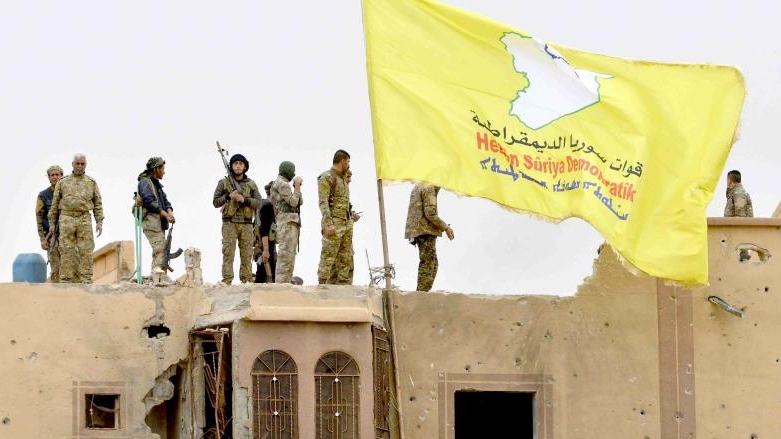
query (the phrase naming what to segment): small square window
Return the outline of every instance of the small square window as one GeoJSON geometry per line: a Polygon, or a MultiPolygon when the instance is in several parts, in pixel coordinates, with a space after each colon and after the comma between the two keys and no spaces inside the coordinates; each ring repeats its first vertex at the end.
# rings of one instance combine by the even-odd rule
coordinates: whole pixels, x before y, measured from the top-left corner
{"type": "Polygon", "coordinates": [[[116,394],[103,394],[85,393],[85,428],[89,430],[115,430],[120,428],[120,395],[116,394]]]}

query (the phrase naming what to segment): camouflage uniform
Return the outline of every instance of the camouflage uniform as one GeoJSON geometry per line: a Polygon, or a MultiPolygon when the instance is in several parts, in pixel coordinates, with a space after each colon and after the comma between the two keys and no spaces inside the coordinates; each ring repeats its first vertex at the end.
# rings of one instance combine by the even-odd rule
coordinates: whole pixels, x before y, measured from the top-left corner
{"type": "Polygon", "coordinates": [[[413,244],[418,246],[419,254],[419,262],[417,282],[417,291],[428,291],[432,288],[438,267],[438,261],[436,251],[436,238],[442,234],[449,226],[437,216],[437,194],[440,188],[427,184],[420,183],[415,185],[411,193],[405,230],[405,238],[410,240],[413,244]]]}
{"type": "Polygon", "coordinates": [[[744,188],[741,183],[735,183],[732,188],[728,188],[726,193],[727,201],[724,212],[724,217],[753,217],[753,208],[750,196],[744,188]]]}
{"type": "Polygon", "coordinates": [[[58,224],[59,229],[60,271],[60,282],[92,283],[94,241],[90,214],[92,210],[96,223],[102,223],[103,217],[102,199],[96,182],[89,176],[72,174],[62,178],[55,186],[52,203],[48,218],[50,224],[58,224]]]}
{"type": "Polygon", "coordinates": [[[233,268],[236,246],[238,241],[240,264],[239,276],[242,283],[253,282],[252,263],[254,237],[253,232],[253,219],[255,211],[260,207],[261,196],[256,184],[245,173],[243,180],[237,180],[239,191],[245,199],[243,203],[238,203],[230,199],[229,195],[234,189],[228,177],[221,179],[218,183],[214,193],[213,202],[214,207],[222,207],[222,252],[223,256],[222,273],[222,282],[230,284],[234,278],[233,268]]]}
{"type": "Polygon", "coordinates": [[[296,193],[292,190],[288,180],[280,174],[271,186],[271,200],[276,210],[276,219],[277,229],[276,233],[277,253],[277,260],[275,270],[275,283],[292,283],[294,267],[300,232],[300,207],[303,203],[302,193],[296,193]]]}
{"type": "MultiPolygon", "coordinates": [[[[50,187],[42,191],[38,195],[36,205],[36,210],[37,228],[40,240],[45,241],[50,230],[50,225],[48,217],[53,199],[55,185],[51,185],[50,187]]],[[[60,256],[58,240],[55,239],[53,244],[48,251],[48,258],[51,269],[50,280],[53,284],[59,282],[60,260],[60,256]]]]}
{"type": "MultiPolygon", "coordinates": [[[[735,183],[732,187],[728,187],[726,192],[727,202],[725,207],[724,216],[727,217],[753,217],[753,207],[750,196],[744,188],[741,183],[735,183]]],[[[750,260],[750,254],[748,250],[742,249],[740,252],[739,257],[740,261],[750,260]]]]}
{"type": "Polygon", "coordinates": [[[168,200],[162,185],[158,179],[151,177],[145,172],[138,176],[138,193],[142,202],[142,229],[149,242],[152,249],[152,261],[151,268],[153,272],[157,268],[162,269],[166,243],[165,230],[168,230],[168,221],[160,216],[160,212],[172,210],[172,206],[168,200]]]}
{"type": "Polygon", "coordinates": [[[332,284],[352,285],[354,276],[354,260],[353,237],[353,231],[354,221],[351,214],[350,217],[347,221],[347,224],[343,239],[344,251],[339,253],[339,257],[336,262],[336,269],[332,276],[327,283],[332,284]]]}
{"type": "MultiPolygon", "coordinates": [[[[347,272],[352,258],[352,233],[350,221],[350,214],[349,188],[342,175],[333,169],[322,173],[318,178],[318,191],[319,207],[322,214],[321,228],[322,240],[321,254],[318,270],[318,283],[322,284],[331,283],[340,283],[337,275],[339,271],[347,272]],[[331,225],[335,226],[335,234],[331,236],[325,236],[325,228],[331,225]]],[[[343,277],[342,281],[347,282],[343,277]]]]}

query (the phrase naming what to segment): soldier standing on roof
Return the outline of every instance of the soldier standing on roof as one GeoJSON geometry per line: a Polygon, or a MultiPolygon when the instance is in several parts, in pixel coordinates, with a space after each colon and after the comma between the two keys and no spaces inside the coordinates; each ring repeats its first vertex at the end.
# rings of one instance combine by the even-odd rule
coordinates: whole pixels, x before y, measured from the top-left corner
{"type": "Polygon", "coordinates": [[[257,186],[246,174],[249,167],[249,161],[242,154],[235,154],[228,160],[232,175],[238,186],[236,191],[228,176],[221,179],[218,183],[213,196],[213,204],[215,208],[221,208],[222,216],[222,252],[223,256],[222,273],[222,282],[229,285],[234,277],[233,265],[237,243],[239,248],[240,264],[239,276],[242,283],[249,283],[253,281],[252,265],[253,245],[253,220],[255,212],[259,207],[262,199],[257,186]]]}
{"type": "Polygon", "coordinates": [[[54,227],[50,227],[48,216],[53,199],[54,190],[56,183],[63,177],[63,171],[61,167],[54,165],[47,168],[47,175],[49,180],[50,186],[45,189],[38,194],[36,205],[36,215],[38,232],[42,249],[47,251],[51,271],[50,276],[50,280],[53,284],[59,282],[60,256],[58,244],[56,239],[50,240],[50,232],[53,232],[54,227]]]}
{"type": "Polygon", "coordinates": [[[270,199],[271,195],[271,187],[274,181],[270,181],[264,188],[268,199],[262,200],[261,206],[256,214],[255,247],[255,256],[257,264],[257,270],[255,276],[255,283],[273,283],[277,259],[276,242],[276,235],[275,210],[270,199]],[[270,267],[270,277],[266,271],[266,263],[270,267]]]}
{"type": "MultiPolygon", "coordinates": [[[[354,259],[353,236],[353,229],[354,223],[360,219],[361,215],[353,210],[352,204],[350,204],[350,215],[348,219],[345,234],[343,239],[345,247],[349,251],[340,252],[340,258],[336,263],[337,271],[333,272],[327,283],[332,284],[352,285],[354,277],[354,259]]],[[[352,172],[349,168],[344,175],[344,179],[349,188],[352,178],[352,172]]]]}
{"type": "Polygon", "coordinates": [[[301,223],[300,210],[303,200],[300,187],[302,183],[301,177],[295,176],[295,165],[289,161],[283,161],[279,167],[279,175],[272,185],[271,190],[271,199],[276,212],[277,232],[276,236],[277,248],[277,262],[275,272],[275,283],[292,283],[296,256],[299,240],[301,223]],[[293,187],[292,191],[290,185],[291,180],[293,187]]]}
{"type": "Polygon", "coordinates": [[[753,217],[753,207],[751,199],[748,193],[742,185],[742,180],[741,173],[735,169],[727,173],[727,189],[726,194],[727,202],[725,206],[724,217],[753,217]]]}
{"type": "Polygon", "coordinates": [[[152,248],[152,273],[165,274],[166,270],[162,267],[166,243],[165,231],[170,225],[175,223],[172,206],[168,199],[160,181],[165,173],[165,161],[160,157],[152,157],[147,161],[145,170],[138,177],[137,193],[142,209],[142,229],[152,248]]]}
{"type": "Polygon", "coordinates": [[[430,291],[437,273],[438,265],[436,250],[436,240],[444,231],[450,240],[454,239],[454,234],[452,228],[437,216],[437,195],[440,187],[418,182],[414,187],[411,194],[405,231],[405,238],[418,247],[419,253],[419,262],[416,291],[430,291]]]}
{"type": "Polygon", "coordinates": [[[345,151],[340,149],[334,154],[332,167],[318,176],[318,191],[319,207],[322,214],[321,230],[322,236],[322,243],[320,259],[318,270],[318,284],[338,283],[337,273],[341,270],[350,268],[343,267],[350,259],[347,254],[352,252],[351,242],[347,242],[350,217],[350,195],[349,188],[345,180],[345,173],[349,171],[350,161],[350,155],[345,151]]]}
{"type": "MultiPolygon", "coordinates": [[[[753,206],[750,196],[741,183],[742,179],[740,172],[736,170],[728,171],[727,178],[727,185],[726,196],[727,200],[724,212],[724,217],[753,217],[753,206]]],[[[739,261],[745,261],[750,259],[750,254],[748,249],[741,249],[739,255],[739,261]]]]}
{"type": "Polygon", "coordinates": [[[76,154],[72,161],[73,173],[59,180],[55,186],[51,208],[49,212],[49,224],[57,226],[59,231],[60,269],[60,282],[92,283],[94,240],[91,225],[90,210],[95,217],[97,237],[102,234],[103,211],[102,200],[96,181],[85,174],[87,162],[84,154],[76,154]]]}

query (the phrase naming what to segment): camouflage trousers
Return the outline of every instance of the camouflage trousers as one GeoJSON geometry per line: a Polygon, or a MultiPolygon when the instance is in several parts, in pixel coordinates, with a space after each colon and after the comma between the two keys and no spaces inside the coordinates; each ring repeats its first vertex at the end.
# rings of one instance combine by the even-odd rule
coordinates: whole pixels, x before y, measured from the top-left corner
{"type": "Polygon", "coordinates": [[[60,265],[61,259],[59,247],[59,241],[55,240],[53,245],[48,252],[48,256],[50,268],[50,274],[49,281],[52,283],[58,283],[60,278],[60,265]]]}
{"type": "Polygon", "coordinates": [[[58,240],[60,256],[60,266],[59,281],[69,283],[92,283],[94,242],[90,213],[77,216],[72,216],[61,214],[59,220],[59,236],[58,240]]]}
{"type": "Polygon", "coordinates": [[[438,261],[436,251],[436,236],[432,235],[422,235],[415,238],[414,243],[417,245],[419,253],[419,261],[416,291],[430,291],[437,273],[438,267],[438,261]]]}
{"type": "Polygon", "coordinates": [[[322,241],[320,264],[318,270],[318,284],[330,284],[351,285],[353,281],[353,273],[354,269],[352,238],[353,240],[353,221],[349,220],[341,224],[335,221],[336,227],[336,234],[330,238],[323,236],[322,241]]]}
{"type": "Polygon", "coordinates": [[[277,233],[276,237],[277,251],[277,258],[275,270],[275,283],[292,283],[292,280],[300,232],[300,225],[294,222],[286,222],[288,223],[277,224],[277,233]]]}
{"type": "Polygon", "coordinates": [[[153,273],[155,269],[155,267],[162,267],[165,248],[165,233],[162,229],[160,215],[153,213],[148,213],[144,218],[142,224],[143,232],[149,242],[152,249],[152,262],[151,267],[153,273]]]}
{"type": "Polygon", "coordinates": [[[233,267],[235,256],[235,251],[238,243],[240,261],[239,278],[242,283],[249,283],[253,281],[252,265],[253,245],[254,237],[252,224],[228,222],[223,222],[222,229],[222,252],[223,256],[222,273],[222,282],[230,284],[234,277],[233,267]]]}

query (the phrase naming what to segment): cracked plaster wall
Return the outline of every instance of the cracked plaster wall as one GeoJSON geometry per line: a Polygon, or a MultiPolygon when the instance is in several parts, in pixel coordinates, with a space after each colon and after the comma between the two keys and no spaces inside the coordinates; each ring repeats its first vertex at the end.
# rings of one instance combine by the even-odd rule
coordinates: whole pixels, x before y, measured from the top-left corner
{"type": "Polygon", "coordinates": [[[696,383],[697,432],[701,437],[719,439],[745,438],[756,439],[771,439],[781,436],[781,418],[777,414],[781,408],[781,344],[778,338],[781,328],[781,272],[778,265],[781,254],[781,219],[756,218],[752,219],[732,218],[709,219],[710,286],[693,291],[693,313],[696,383]],[[740,263],[737,246],[742,243],[750,243],[767,250],[770,256],[765,262],[759,262],[752,253],[752,259],[740,263]],[[728,314],[706,300],[709,295],[716,295],[744,311],[744,319],[728,314]]]}
{"type": "Polygon", "coordinates": [[[433,293],[392,293],[393,322],[398,369],[402,435],[405,439],[452,438],[454,434],[451,417],[452,390],[473,388],[493,391],[490,382],[505,379],[504,389],[538,379],[548,384],[545,402],[549,418],[536,426],[538,439],[595,438],[681,439],[698,436],[717,439],[746,438],[776,438],[781,430],[781,417],[774,414],[781,408],[781,347],[776,336],[781,330],[781,280],[775,255],[781,255],[781,219],[741,219],[709,219],[710,286],[691,290],[666,287],[651,276],[632,276],[605,246],[595,264],[595,271],[572,297],[532,296],[475,296],[433,293]],[[749,243],[768,251],[769,259],[739,262],[739,244],[749,243]],[[726,313],[706,299],[715,294],[745,311],[743,320],[726,313]],[[662,313],[660,306],[672,309],[673,315],[662,313]],[[662,404],[677,405],[671,410],[663,411],[662,404]],[[689,308],[679,306],[687,299],[689,308]]]}
{"type": "Polygon", "coordinates": [[[74,437],[74,383],[114,381],[128,383],[127,407],[129,424],[122,427],[123,437],[138,439],[154,439],[144,421],[147,409],[143,399],[155,386],[156,378],[172,366],[187,358],[189,329],[193,322],[192,316],[200,312],[204,303],[203,289],[174,288],[153,289],[131,285],[85,286],[9,284],[0,284],[0,295],[4,300],[0,322],[0,371],[0,387],[4,396],[0,400],[0,417],[8,420],[0,426],[0,437],[19,438],[47,438],[74,437]],[[170,336],[150,339],[143,328],[150,320],[161,321],[171,330],[170,336]]]}
{"type": "Polygon", "coordinates": [[[458,294],[410,293],[393,295],[393,323],[398,366],[402,434],[405,439],[440,437],[443,427],[449,438],[454,437],[453,426],[447,423],[448,395],[439,392],[445,377],[450,381],[467,381],[474,379],[483,383],[455,384],[458,388],[487,390],[494,380],[524,381],[548,384],[547,409],[553,421],[550,425],[537,425],[538,438],[659,438],[658,410],[659,396],[656,334],[657,330],[655,280],[647,277],[636,278],[624,270],[610,250],[604,248],[595,273],[580,289],[576,297],[535,296],[470,296],[458,294]]]}
{"type": "MultiPolygon", "coordinates": [[[[774,338],[781,329],[781,286],[775,259],[781,251],[781,219],[709,219],[710,286],[689,291],[659,286],[656,279],[629,274],[610,251],[603,248],[592,275],[574,297],[526,296],[489,297],[454,294],[391,293],[399,381],[398,392],[404,438],[452,437],[443,382],[462,388],[476,387],[501,377],[538,379],[546,390],[542,439],[587,437],[661,439],[686,437],[683,424],[710,438],[773,438],[781,429],[781,417],[773,415],[781,404],[781,348],[774,338]],[[689,297],[688,315],[672,323],[662,316],[660,308],[689,297]],[[693,364],[677,363],[672,373],[659,354],[688,348],[693,364]],[[768,259],[739,262],[739,245],[748,243],[767,250],[768,259]],[[706,300],[714,294],[745,311],[744,320],[728,314],[706,300]],[[674,399],[692,400],[686,411],[663,416],[661,404],[674,399]],[[662,329],[693,333],[690,339],[662,339],[662,329]]],[[[327,291],[316,287],[291,290],[280,286],[208,288],[153,288],[130,285],[87,286],[0,284],[0,295],[4,300],[0,322],[0,390],[0,437],[74,437],[74,387],[76,382],[115,381],[128,383],[129,419],[126,438],[153,439],[144,421],[147,408],[143,398],[155,387],[156,379],[187,356],[189,329],[239,319],[305,319],[322,314],[360,316],[365,326],[378,315],[376,293],[360,288],[327,291]],[[163,322],[172,335],[159,339],[148,339],[143,326],[163,322]]],[[[247,359],[257,354],[257,346],[239,355],[250,342],[247,331],[237,331],[234,372],[246,376],[247,359]]]]}

